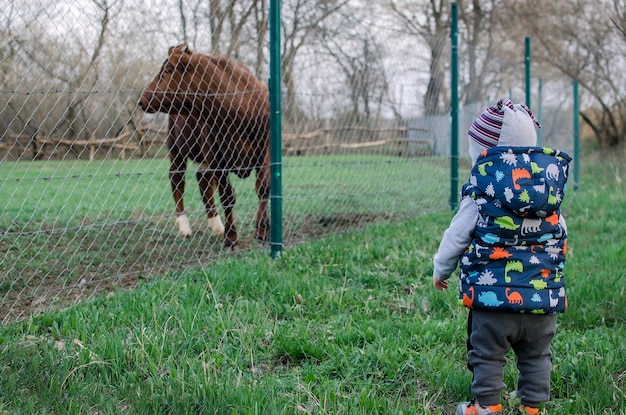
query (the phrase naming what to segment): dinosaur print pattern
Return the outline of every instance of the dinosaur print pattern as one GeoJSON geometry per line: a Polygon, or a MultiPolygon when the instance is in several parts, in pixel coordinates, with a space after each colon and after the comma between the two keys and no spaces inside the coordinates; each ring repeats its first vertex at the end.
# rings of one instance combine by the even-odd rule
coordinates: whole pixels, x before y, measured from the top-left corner
{"type": "Polygon", "coordinates": [[[523,305],[523,299],[521,295],[518,291],[511,291],[511,287],[506,287],[505,291],[505,295],[509,304],[516,304],[523,305]]]}
{"type": "Polygon", "coordinates": [[[481,285],[493,285],[498,281],[490,270],[485,270],[485,271],[481,273],[477,281],[476,280],[476,284],[481,285]]]}
{"type": "Polygon", "coordinates": [[[520,272],[520,273],[524,271],[523,264],[522,262],[515,260],[517,261],[507,261],[506,265],[505,266],[505,271],[504,275],[506,283],[510,283],[512,281],[512,277],[508,274],[511,272],[515,271],[520,272]]]}
{"type": "Polygon", "coordinates": [[[512,170],[513,186],[515,190],[521,190],[521,186],[518,182],[519,180],[524,179],[530,179],[531,177],[530,173],[528,170],[521,168],[517,168],[512,170]]]}
{"type": "MultiPolygon", "coordinates": [[[[528,234],[532,233],[536,233],[540,231],[540,227],[542,220],[543,219],[537,218],[524,218],[522,222],[521,228],[521,232],[522,236],[526,236],[528,234]]],[[[558,220],[557,218],[557,222],[558,224],[558,220]]]]}
{"type": "Polygon", "coordinates": [[[478,300],[483,306],[488,307],[497,307],[502,304],[504,303],[504,302],[498,299],[496,293],[491,291],[486,291],[481,293],[480,292],[478,300]]]}
{"type": "Polygon", "coordinates": [[[566,188],[570,158],[567,154],[550,148],[534,147],[499,147],[491,148],[481,153],[462,191],[463,197],[470,197],[475,201],[479,214],[479,219],[476,225],[474,239],[461,259],[461,291],[458,302],[468,308],[539,314],[565,312],[567,302],[563,269],[565,262],[567,236],[560,222],[560,207],[566,188]]]}

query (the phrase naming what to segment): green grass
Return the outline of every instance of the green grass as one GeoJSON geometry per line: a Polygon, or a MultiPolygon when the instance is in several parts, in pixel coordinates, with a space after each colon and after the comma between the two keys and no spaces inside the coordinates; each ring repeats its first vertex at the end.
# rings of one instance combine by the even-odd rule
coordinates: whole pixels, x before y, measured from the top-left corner
{"type": "MultiPolygon", "coordinates": [[[[8,233],[23,231],[62,230],[67,227],[99,226],[121,221],[162,220],[163,215],[171,216],[173,204],[168,177],[168,162],[164,159],[135,159],[127,160],[60,161],[0,163],[0,196],[5,203],[0,214],[0,229],[8,233]]],[[[283,193],[285,214],[296,222],[302,215],[321,214],[332,214],[357,210],[374,214],[405,214],[440,206],[448,195],[441,191],[441,183],[447,184],[448,163],[445,158],[430,157],[412,158],[372,155],[345,155],[316,157],[286,157],[283,164],[283,193]]],[[[238,205],[237,214],[245,218],[254,215],[256,202],[254,190],[254,178],[242,180],[231,174],[231,180],[237,192],[238,205]]],[[[203,210],[195,176],[195,166],[190,166],[187,176],[186,207],[194,219],[202,215],[203,210]]]]}
{"type": "Polygon", "coordinates": [[[0,194],[7,202],[0,217],[0,228],[10,232],[24,229],[29,231],[39,230],[42,225],[46,229],[97,223],[113,214],[121,220],[140,215],[153,215],[162,211],[164,206],[173,205],[167,184],[168,165],[166,159],[147,159],[143,160],[132,160],[60,161],[5,163],[0,164],[0,194]]]}
{"type": "MultiPolygon", "coordinates": [[[[280,260],[271,260],[266,250],[253,250],[237,258],[228,258],[186,271],[143,282],[132,291],[117,291],[63,311],[48,313],[0,328],[0,414],[450,414],[458,401],[467,399],[470,376],[465,367],[465,310],[457,306],[455,288],[442,293],[431,288],[432,256],[453,213],[445,210],[387,224],[375,224],[289,247],[280,260]]],[[[564,208],[570,236],[566,271],[570,309],[559,318],[559,330],[554,341],[553,400],[546,406],[552,414],[626,414],[626,312],[624,264],[626,245],[626,198],[622,165],[615,161],[584,167],[580,190],[567,192],[564,208]]],[[[514,389],[516,374],[513,363],[504,372],[509,392],[514,389]]],[[[517,401],[513,396],[505,396],[505,407],[512,409],[517,401]]]]}

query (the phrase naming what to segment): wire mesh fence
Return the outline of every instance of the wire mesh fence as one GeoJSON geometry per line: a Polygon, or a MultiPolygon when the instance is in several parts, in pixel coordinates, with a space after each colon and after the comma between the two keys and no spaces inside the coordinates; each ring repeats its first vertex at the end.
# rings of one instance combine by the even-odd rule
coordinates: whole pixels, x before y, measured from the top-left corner
{"type": "MultiPolygon", "coordinates": [[[[62,307],[113,288],[133,286],[139,279],[175,274],[194,265],[206,265],[217,257],[266,245],[258,242],[259,175],[264,165],[263,146],[253,146],[253,152],[238,151],[256,139],[261,126],[237,98],[251,91],[234,87],[242,77],[202,75],[203,82],[223,88],[201,92],[203,100],[194,123],[178,125],[166,112],[173,106],[199,108],[187,102],[170,103],[148,114],[136,104],[167,60],[169,47],[184,43],[224,70],[233,61],[245,66],[263,86],[268,81],[268,0],[245,2],[155,0],[142,2],[115,0],[2,0],[0,11],[0,194],[2,202],[0,217],[0,317],[3,324],[55,307],[62,307]],[[204,202],[215,191],[218,214],[228,229],[224,208],[233,208],[238,235],[236,250],[224,248],[224,237],[216,233],[204,202]],[[174,199],[185,177],[184,213],[188,223],[182,227],[174,199]],[[175,155],[189,161],[187,165],[171,162],[175,155]],[[225,191],[227,176],[236,197],[225,191]],[[217,97],[231,97],[227,106],[217,97]]],[[[433,44],[439,56],[450,56],[447,36],[425,36],[405,28],[388,9],[364,8],[350,2],[289,0],[282,3],[283,240],[286,247],[307,239],[373,222],[390,221],[449,207],[449,116],[446,59],[435,73],[431,65],[433,44]]],[[[553,104],[565,113],[567,106],[549,93],[544,112],[553,104]]],[[[463,122],[471,123],[479,108],[463,109],[463,122]]],[[[467,127],[461,124],[462,155],[467,127]]],[[[543,133],[547,143],[553,135],[543,133]]]]}
{"type": "MultiPolygon", "coordinates": [[[[129,286],[141,278],[172,273],[231,252],[223,248],[222,238],[211,231],[197,183],[201,173],[232,165],[237,157],[233,148],[187,154],[191,159],[187,171],[168,169],[169,116],[163,112],[147,113],[137,107],[138,99],[167,57],[168,47],[185,42],[201,53],[234,58],[253,71],[261,82],[267,83],[267,2],[156,2],[134,3],[118,1],[3,1],[1,20],[3,66],[0,156],[2,207],[0,310],[3,324],[55,306],[64,306],[112,287],[129,286]],[[185,212],[193,235],[179,237],[169,176],[181,173],[186,177],[185,212]],[[210,165],[218,152],[224,165],[210,165]]],[[[307,2],[287,2],[283,8],[286,41],[300,41],[304,46],[284,50],[284,153],[283,238],[286,245],[367,222],[398,218],[445,206],[440,186],[446,175],[444,162],[434,154],[430,128],[420,117],[420,68],[427,64],[409,39],[396,50],[385,50],[384,43],[402,32],[349,16],[347,20],[307,2]],[[348,21],[353,31],[342,48],[298,27],[304,22],[323,24],[329,34],[348,21]]],[[[253,248],[257,201],[254,173],[248,178],[229,175],[236,193],[235,212],[239,235],[238,250],[253,248]]],[[[202,125],[209,133],[192,132],[192,140],[212,140],[226,124],[221,114],[202,125]]]]}

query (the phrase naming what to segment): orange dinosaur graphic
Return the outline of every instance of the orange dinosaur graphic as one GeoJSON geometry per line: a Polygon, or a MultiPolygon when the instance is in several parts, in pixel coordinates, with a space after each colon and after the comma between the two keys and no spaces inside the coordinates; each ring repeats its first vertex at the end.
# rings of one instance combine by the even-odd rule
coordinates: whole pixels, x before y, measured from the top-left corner
{"type": "Polygon", "coordinates": [[[512,291],[508,286],[505,291],[505,295],[507,299],[509,304],[514,304],[523,305],[523,299],[520,293],[516,291],[512,291]]]}
{"type": "Polygon", "coordinates": [[[474,294],[474,289],[473,287],[469,287],[468,291],[470,292],[471,296],[472,297],[469,296],[465,293],[463,293],[462,304],[466,307],[471,309],[473,308],[474,294]]]}
{"type": "Polygon", "coordinates": [[[513,185],[516,190],[521,190],[521,185],[517,184],[517,180],[524,178],[530,179],[531,177],[530,173],[528,170],[521,168],[517,168],[512,170],[513,185]]]}
{"type": "Polygon", "coordinates": [[[494,247],[492,252],[489,256],[489,258],[495,260],[500,259],[504,259],[508,258],[512,256],[512,254],[510,253],[505,249],[501,247],[494,247]]]}
{"type": "Polygon", "coordinates": [[[545,279],[549,278],[551,272],[550,269],[542,269],[541,272],[541,277],[545,279]]]}
{"type": "Polygon", "coordinates": [[[555,211],[551,216],[545,218],[545,220],[549,223],[554,226],[558,225],[559,221],[559,217],[555,211]]]}

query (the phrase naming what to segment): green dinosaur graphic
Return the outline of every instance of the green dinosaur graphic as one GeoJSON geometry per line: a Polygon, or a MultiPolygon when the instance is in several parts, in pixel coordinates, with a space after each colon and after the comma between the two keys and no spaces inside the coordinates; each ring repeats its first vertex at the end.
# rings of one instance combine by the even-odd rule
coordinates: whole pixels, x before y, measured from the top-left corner
{"type": "Polygon", "coordinates": [[[515,224],[513,218],[512,218],[508,216],[502,216],[502,217],[495,218],[494,223],[498,225],[502,228],[509,230],[515,230],[519,228],[521,226],[515,224]]]}
{"type": "Polygon", "coordinates": [[[555,205],[557,204],[557,200],[556,196],[552,194],[554,190],[555,190],[553,186],[550,186],[549,189],[548,199],[547,203],[550,205],[555,205]]]}
{"type": "Polygon", "coordinates": [[[482,163],[478,165],[478,171],[481,176],[485,176],[487,175],[486,168],[488,165],[489,167],[493,165],[493,162],[491,161],[483,163],[482,163]]]}
{"type": "Polygon", "coordinates": [[[541,172],[546,169],[539,167],[539,165],[535,162],[531,162],[531,170],[532,174],[534,174],[541,173],[541,172]]]}
{"type": "Polygon", "coordinates": [[[510,283],[512,279],[509,275],[509,272],[515,271],[516,272],[523,272],[523,265],[521,261],[508,261],[505,266],[505,281],[506,283],[510,283]]]}
{"type": "Polygon", "coordinates": [[[536,289],[534,290],[539,290],[547,288],[547,282],[542,280],[530,280],[529,283],[536,289]]]}
{"type": "Polygon", "coordinates": [[[563,276],[562,272],[557,268],[555,270],[555,276],[554,281],[556,282],[560,282],[563,276]]]}

